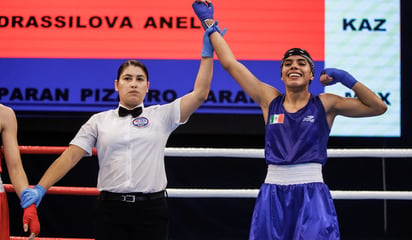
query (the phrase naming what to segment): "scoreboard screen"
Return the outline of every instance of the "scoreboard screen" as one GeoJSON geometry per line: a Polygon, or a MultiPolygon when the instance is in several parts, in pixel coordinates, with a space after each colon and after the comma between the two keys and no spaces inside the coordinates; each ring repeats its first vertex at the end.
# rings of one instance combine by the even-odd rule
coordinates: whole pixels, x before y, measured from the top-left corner
{"type": "MultiPolygon", "coordinates": [[[[145,100],[145,105],[164,104],[184,95],[192,89],[199,65],[202,46],[203,30],[191,7],[191,1],[181,0],[167,1],[81,0],[61,1],[57,0],[21,1],[4,0],[0,2],[0,102],[18,111],[33,112],[97,112],[117,107],[119,97],[113,86],[119,64],[128,59],[138,59],[147,65],[150,77],[150,90],[145,100]]],[[[238,60],[245,64],[259,79],[285,91],[280,77],[280,62],[284,52],[293,47],[305,48],[315,61],[315,80],[310,87],[310,91],[315,94],[327,92],[347,97],[356,97],[352,91],[340,85],[322,87],[317,80],[322,69],[326,67],[332,67],[344,69],[373,90],[388,106],[388,111],[382,116],[358,119],[338,117],[335,121],[331,136],[399,137],[401,131],[400,16],[400,1],[336,0],[295,0],[292,5],[288,1],[275,0],[235,1],[214,0],[215,16],[221,28],[227,28],[225,38],[238,60]]],[[[261,114],[260,109],[245,93],[215,59],[215,67],[209,99],[196,112],[201,114],[261,114]]]]}

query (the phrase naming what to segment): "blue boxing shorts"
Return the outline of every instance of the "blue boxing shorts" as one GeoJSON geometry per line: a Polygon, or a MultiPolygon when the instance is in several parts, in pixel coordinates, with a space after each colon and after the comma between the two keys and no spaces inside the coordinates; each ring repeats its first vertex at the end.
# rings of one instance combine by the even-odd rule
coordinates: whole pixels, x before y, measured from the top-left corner
{"type": "Polygon", "coordinates": [[[336,212],[330,192],[326,184],[322,182],[312,182],[308,183],[283,185],[266,183],[262,184],[256,202],[252,218],[249,240],[314,240],[336,240],[340,239],[339,227],[336,212]]]}

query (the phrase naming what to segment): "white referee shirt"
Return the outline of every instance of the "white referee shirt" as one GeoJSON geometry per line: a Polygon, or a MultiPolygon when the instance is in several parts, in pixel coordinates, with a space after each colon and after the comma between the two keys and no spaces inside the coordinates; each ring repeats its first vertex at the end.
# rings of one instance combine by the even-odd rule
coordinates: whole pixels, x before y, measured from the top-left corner
{"type": "Polygon", "coordinates": [[[180,97],[173,102],[168,104],[151,106],[143,109],[142,113],[139,117],[134,118],[130,115],[123,117],[119,117],[118,112],[118,108],[94,114],[81,128],[70,144],[78,146],[86,151],[90,157],[93,147],[96,147],[99,164],[99,169],[97,187],[99,191],[107,191],[120,193],[139,192],[147,193],[160,191],[166,189],[167,181],[164,160],[164,153],[167,141],[170,135],[177,127],[184,123],[179,123],[180,119],[180,97]]]}

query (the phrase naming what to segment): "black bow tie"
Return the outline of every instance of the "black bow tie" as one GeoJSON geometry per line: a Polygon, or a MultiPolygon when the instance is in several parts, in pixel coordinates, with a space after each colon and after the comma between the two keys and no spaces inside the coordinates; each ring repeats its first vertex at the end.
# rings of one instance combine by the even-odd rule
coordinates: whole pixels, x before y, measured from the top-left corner
{"type": "Polygon", "coordinates": [[[118,113],[120,117],[124,117],[130,114],[134,117],[135,117],[139,116],[142,112],[142,107],[137,107],[131,110],[129,110],[123,107],[119,107],[119,109],[118,113]]]}

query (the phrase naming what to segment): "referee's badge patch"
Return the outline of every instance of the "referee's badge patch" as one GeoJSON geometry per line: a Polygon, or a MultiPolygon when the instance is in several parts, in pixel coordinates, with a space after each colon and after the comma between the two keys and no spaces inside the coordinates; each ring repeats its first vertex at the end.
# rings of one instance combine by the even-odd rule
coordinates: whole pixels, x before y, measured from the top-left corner
{"type": "Polygon", "coordinates": [[[145,117],[138,117],[132,120],[134,121],[132,122],[134,126],[139,127],[145,127],[149,124],[149,120],[145,117]]]}

